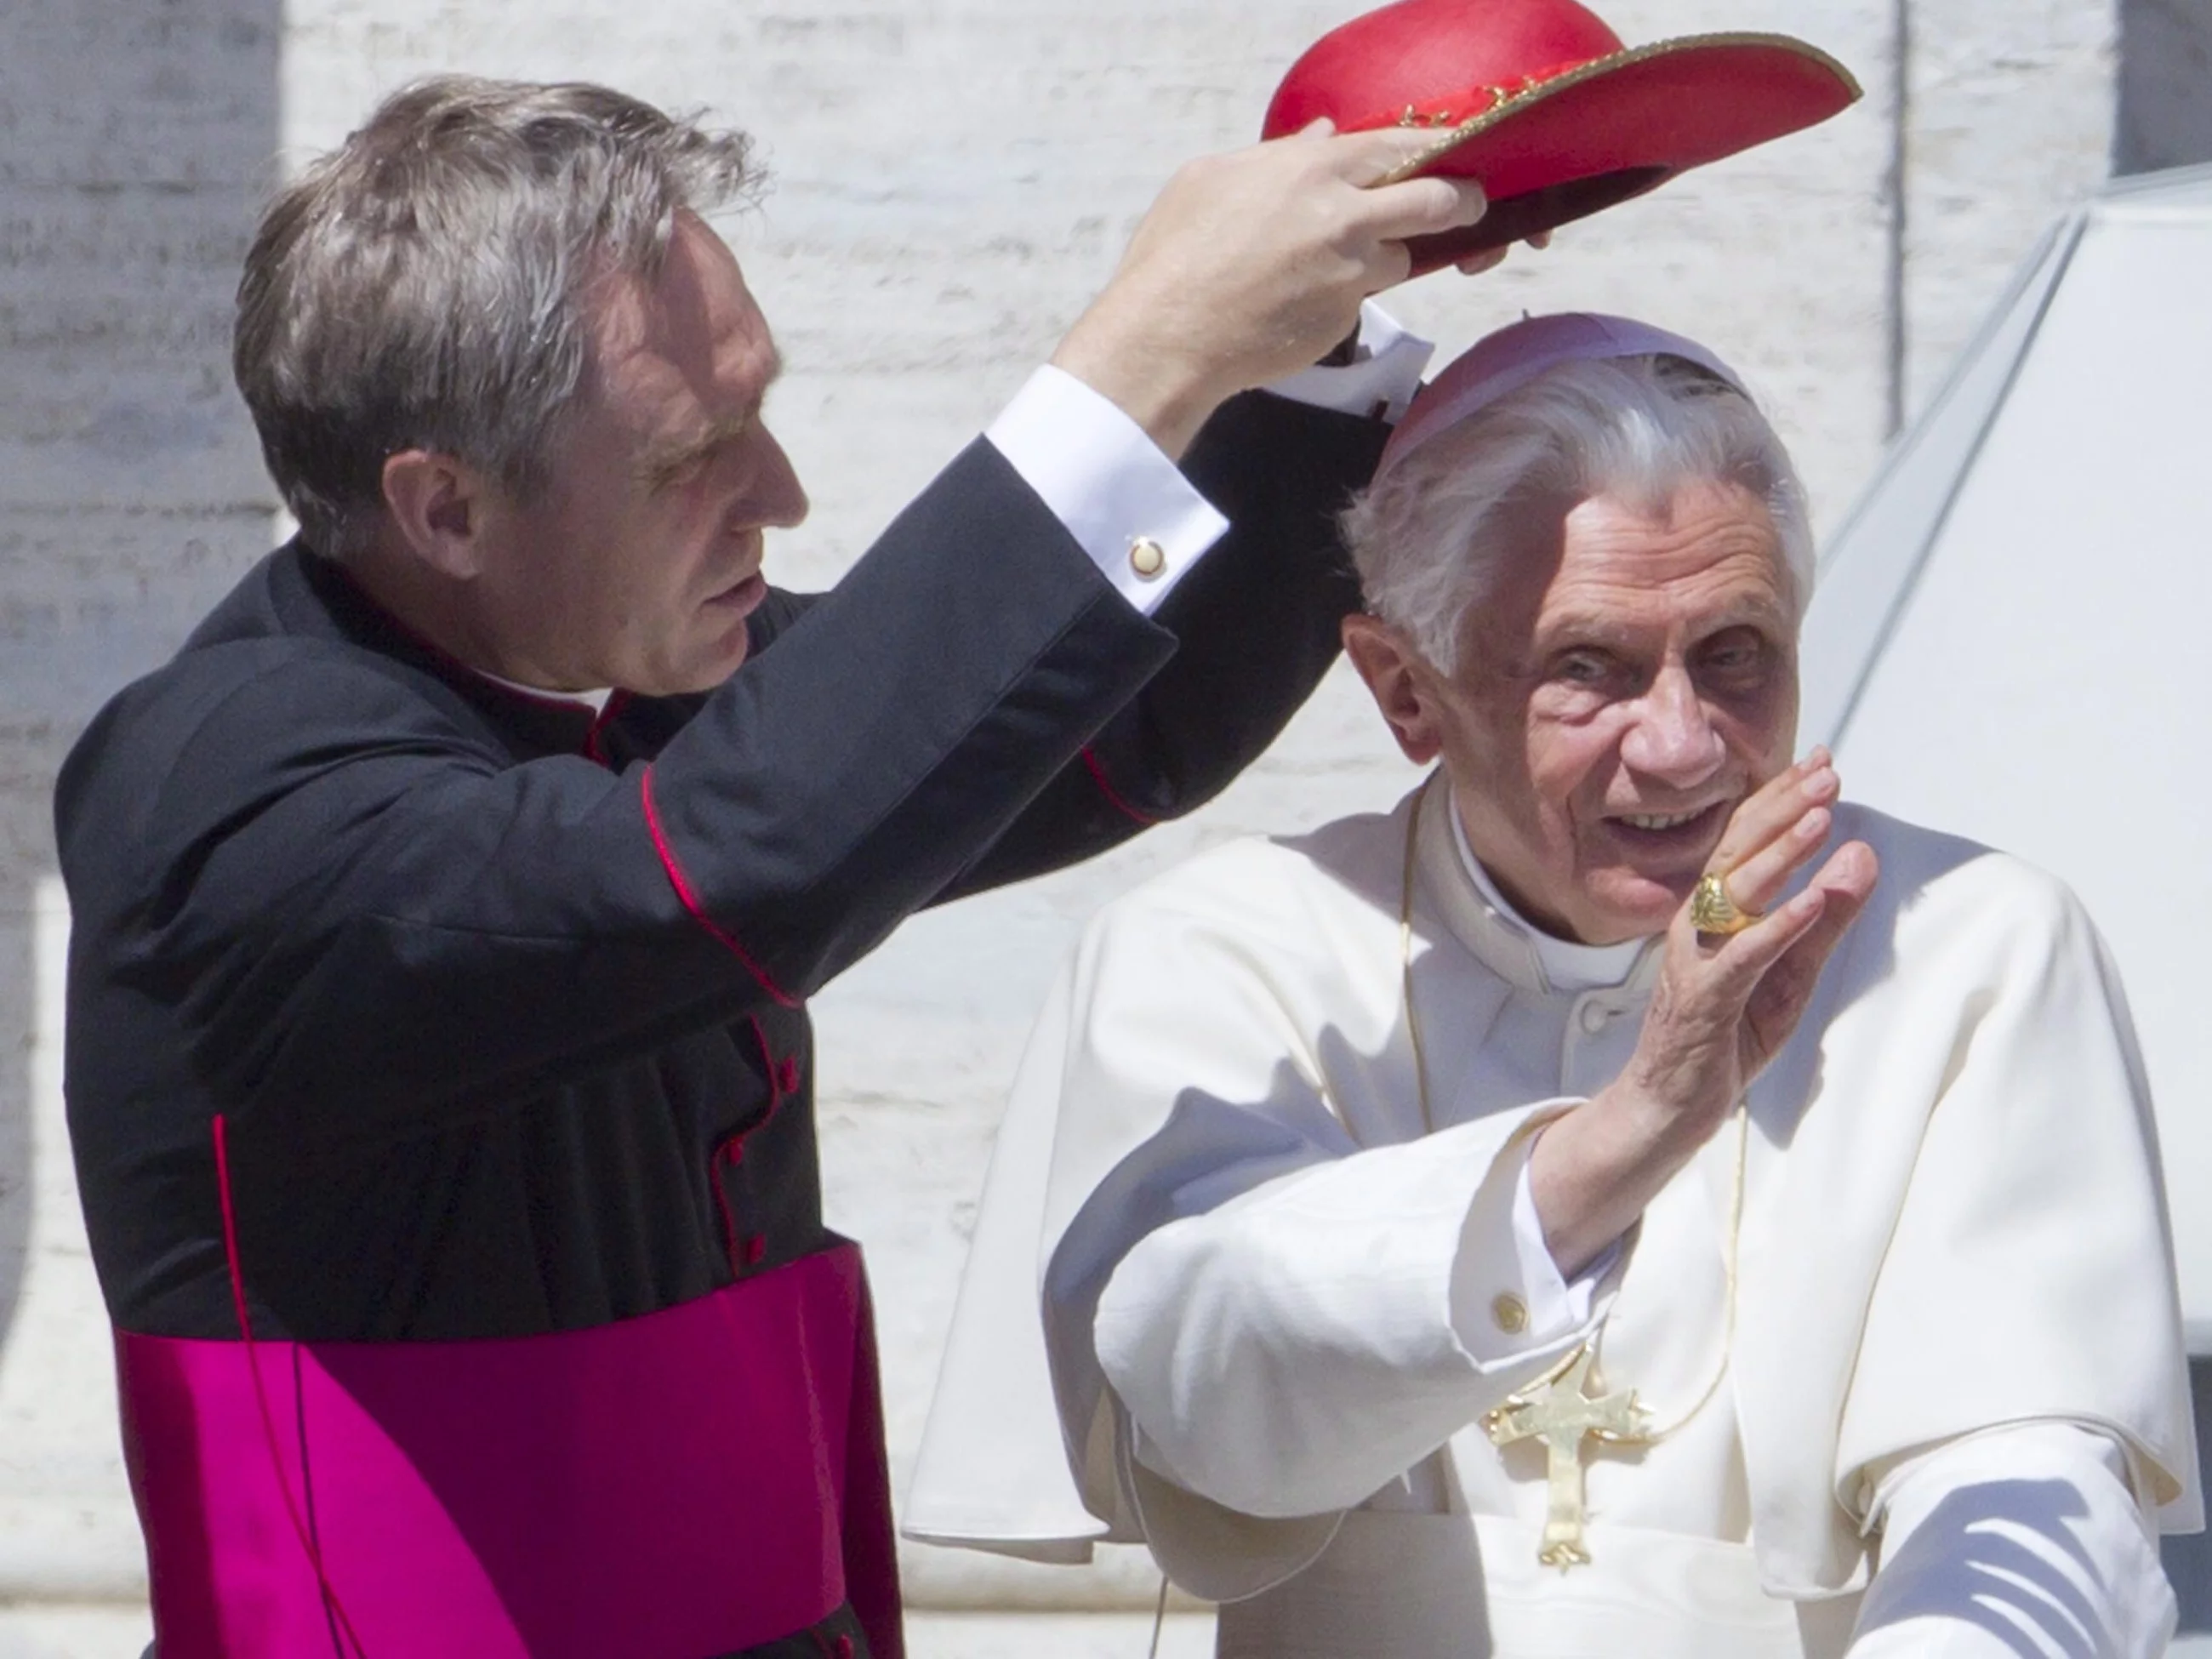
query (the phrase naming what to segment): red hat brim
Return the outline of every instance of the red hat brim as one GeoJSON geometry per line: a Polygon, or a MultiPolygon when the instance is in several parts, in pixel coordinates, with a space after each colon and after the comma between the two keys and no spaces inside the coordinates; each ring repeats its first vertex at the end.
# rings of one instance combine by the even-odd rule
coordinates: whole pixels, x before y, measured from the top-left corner
{"type": "MultiPolygon", "coordinates": [[[[1511,93],[1484,112],[1439,132],[1437,147],[1395,171],[1394,179],[1424,175],[1471,177],[1481,182],[1492,204],[1483,220],[1464,230],[1410,242],[1417,274],[1571,222],[1656,187],[1678,173],[1815,125],[1844,110],[1862,94],[1857,82],[1838,61],[1806,43],[1778,34],[1729,33],[1681,38],[1612,53],[1511,93]]],[[[1359,126],[1389,125],[1389,115],[1359,126]]]]}

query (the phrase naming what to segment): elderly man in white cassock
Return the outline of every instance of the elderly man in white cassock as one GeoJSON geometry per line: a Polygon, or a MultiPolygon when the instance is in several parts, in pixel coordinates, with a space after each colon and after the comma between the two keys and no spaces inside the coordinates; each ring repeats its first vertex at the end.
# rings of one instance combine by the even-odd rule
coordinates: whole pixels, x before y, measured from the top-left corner
{"type": "Polygon", "coordinates": [[[1420,396],[1346,525],[1369,604],[1345,642],[1401,749],[1436,772],[1392,812],[1210,852],[1136,890],[1097,917],[1033,1040],[1004,1131],[908,1523],[921,1534],[1048,1554],[1093,1538],[1145,1538],[1169,1577],[1221,1607],[1218,1652],[1267,1659],[2156,1655],[2174,1625],[2155,1537],[2202,1524],[2185,1373],[2150,1108],[2118,978],[2090,920],[2062,883],[2006,855],[1847,801],[1823,750],[1794,761],[1797,626],[1811,580],[1809,531],[1792,465],[1735,376],[1698,345],[1634,323],[1585,316],[1528,320],[1485,340],[1420,396]],[[1038,1432],[1048,1355],[1059,1443],[1038,1432]]]}

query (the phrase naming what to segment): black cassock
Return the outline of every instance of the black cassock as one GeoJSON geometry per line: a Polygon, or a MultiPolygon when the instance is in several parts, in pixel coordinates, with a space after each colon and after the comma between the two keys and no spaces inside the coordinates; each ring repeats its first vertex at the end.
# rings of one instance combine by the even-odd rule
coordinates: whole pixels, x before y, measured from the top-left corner
{"type": "Polygon", "coordinates": [[[255,568],[169,665],[120,694],[86,733],[63,771],[56,815],[72,910],[65,1091],[95,1264],[118,1334],[128,1453],[148,1540],[161,1654],[386,1653],[896,1654],[897,1612],[865,1295],[846,1245],[821,1224],[806,998],[919,908],[1074,862],[1211,796],[1262,750],[1318,680],[1356,595],[1331,520],[1380,450],[1380,425],[1249,394],[1215,417],[1185,465],[1233,528],[1148,622],[1124,602],[992,447],[958,458],[830,594],[772,594],[753,619],[752,656],[728,684],[703,697],[615,697],[605,714],[502,690],[413,640],[333,566],[294,544],[255,568]],[[726,1562],[713,1538],[759,1535],[726,1562]]]}

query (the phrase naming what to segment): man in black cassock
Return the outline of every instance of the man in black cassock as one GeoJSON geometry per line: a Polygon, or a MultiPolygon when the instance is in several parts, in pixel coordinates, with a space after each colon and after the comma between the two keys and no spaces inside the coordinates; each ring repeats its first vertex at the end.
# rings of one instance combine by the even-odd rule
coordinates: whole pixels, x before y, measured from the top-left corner
{"type": "Polygon", "coordinates": [[[117,696],[71,754],[56,807],[73,917],[65,1088],[92,1247],[117,1334],[126,1449],[148,1545],[161,1656],[897,1655],[898,1611],[866,1301],[854,1249],[821,1224],[805,998],[917,908],[1079,860],[1208,797],[1261,750],[1316,682],[1355,598],[1330,515],[1374,463],[1402,343],[1301,386],[1358,414],[1247,391],[1315,360],[1352,330],[1361,298],[1405,276],[1402,239],[1468,222],[1480,196],[1436,179],[1367,190],[1419,136],[1300,137],[1186,168],[1144,222],[1115,280],[985,438],[966,448],[830,594],[782,593],[761,578],[763,530],[798,521],[806,500],[760,413],[776,352],[732,257],[699,217],[746,187],[744,146],[607,90],[441,80],[399,94],[268,210],[241,283],[234,367],[300,535],[249,574],[169,664],[117,696]]]}

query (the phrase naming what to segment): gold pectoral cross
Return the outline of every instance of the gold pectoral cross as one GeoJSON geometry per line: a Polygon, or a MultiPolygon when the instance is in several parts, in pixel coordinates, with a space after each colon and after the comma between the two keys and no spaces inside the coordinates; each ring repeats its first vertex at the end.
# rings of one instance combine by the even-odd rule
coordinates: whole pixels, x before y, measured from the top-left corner
{"type": "Polygon", "coordinates": [[[1585,1343],[1551,1373],[1485,1415],[1482,1424],[1494,1443],[1500,1447],[1532,1438],[1542,1440],[1548,1455],[1548,1510],[1538,1558],[1541,1565],[1566,1570],[1591,1559],[1583,1542],[1585,1512],[1583,1444],[1592,1436],[1603,1443],[1635,1443],[1647,1437],[1647,1414],[1637,1402],[1633,1389],[1592,1397],[1587,1388],[1595,1355],[1585,1343]]]}

